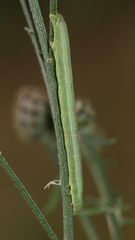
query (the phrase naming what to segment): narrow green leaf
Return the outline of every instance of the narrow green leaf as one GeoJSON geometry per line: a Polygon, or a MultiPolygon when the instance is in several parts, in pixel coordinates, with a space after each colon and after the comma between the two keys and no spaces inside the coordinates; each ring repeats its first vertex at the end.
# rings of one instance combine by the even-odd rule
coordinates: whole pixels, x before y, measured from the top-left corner
{"type": "Polygon", "coordinates": [[[50,226],[47,221],[43,214],[37,205],[20,180],[16,175],[15,173],[6,160],[2,155],[2,153],[0,153],[0,165],[9,177],[16,187],[22,196],[25,200],[27,204],[30,208],[34,214],[35,216],[38,220],[47,234],[50,240],[58,240],[57,236],[55,234],[50,226]]]}

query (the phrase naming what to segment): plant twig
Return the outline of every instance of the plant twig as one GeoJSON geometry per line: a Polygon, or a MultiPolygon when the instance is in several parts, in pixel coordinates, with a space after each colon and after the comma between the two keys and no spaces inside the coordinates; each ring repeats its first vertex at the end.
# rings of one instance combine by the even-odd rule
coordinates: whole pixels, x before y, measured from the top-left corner
{"type": "MultiPolygon", "coordinates": [[[[38,37],[39,42],[43,58],[44,66],[45,71],[48,79],[44,79],[45,81],[46,86],[50,102],[51,108],[54,124],[56,135],[57,145],[58,149],[59,163],[60,174],[61,184],[62,195],[63,211],[64,234],[64,240],[72,240],[73,238],[73,213],[71,203],[70,191],[69,187],[68,170],[67,161],[65,148],[64,144],[63,131],[61,122],[61,118],[58,100],[57,91],[57,82],[56,80],[54,68],[52,62],[50,59],[48,47],[48,42],[46,30],[44,24],[39,5],[37,0],[28,0],[32,15],[34,27],[36,29],[36,33],[38,37]]],[[[52,2],[52,3],[56,3],[56,0],[52,2]]],[[[53,12],[54,10],[56,8],[53,8],[53,12]]]]}
{"type": "MultiPolygon", "coordinates": [[[[89,127],[90,126],[82,127],[82,128],[80,132],[80,137],[81,141],[82,151],[87,161],[88,166],[92,174],[101,197],[103,201],[107,203],[108,204],[113,204],[113,200],[110,192],[104,171],[102,163],[102,161],[99,156],[97,152],[97,150],[94,146],[91,139],[91,134],[89,130],[89,127]]],[[[106,213],[106,217],[108,224],[109,229],[111,237],[112,240],[120,240],[121,238],[121,233],[119,221],[117,221],[117,218],[114,213],[106,213]]]]}
{"type": "Polygon", "coordinates": [[[99,240],[99,239],[101,240],[97,234],[97,232],[91,221],[90,217],[84,216],[79,216],[79,219],[84,230],[86,235],[89,240],[99,240]]]}
{"type": "Polygon", "coordinates": [[[36,54],[38,60],[42,75],[44,80],[47,81],[46,71],[45,70],[43,57],[41,53],[41,49],[39,43],[36,32],[35,31],[35,30],[32,17],[28,9],[27,0],[19,0],[26,20],[28,26],[26,27],[25,28],[25,29],[30,37],[36,54]]]}
{"type": "Polygon", "coordinates": [[[22,196],[25,200],[28,205],[38,220],[47,234],[50,240],[58,240],[58,238],[57,237],[48,223],[46,219],[41,211],[28,192],[24,186],[21,182],[19,178],[17,177],[15,173],[6,160],[2,155],[0,152],[0,165],[9,177],[16,187],[22,196]]]}

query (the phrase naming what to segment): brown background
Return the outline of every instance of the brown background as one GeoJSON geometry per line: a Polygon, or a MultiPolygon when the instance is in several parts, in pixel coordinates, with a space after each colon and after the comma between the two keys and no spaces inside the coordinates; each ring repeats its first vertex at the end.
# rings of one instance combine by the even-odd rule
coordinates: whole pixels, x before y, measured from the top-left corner
{"type": "MultiPolygon", "coordinates": [[[[67,20],[70,34],[72,54],[72,59],[75,85],[76,95],[87,98],[92,102],[95,107],[97,113],[99,125],[104,129],[108,136],[115,136],[117,140],[117,144],[107,151],[104,155],[105,159],[111,159],[111,167],[107,167],[108,178],[112,189],[124,199],[124,201],[130,203],[132,207],[129,212],[128,216],[135,216],[135,194],[134,190],[135,174],[135,112],[134,105],[135,97],[134,93],[135,83],[135,7],[133,1],[125,0],[126,1],[116,0],[111,1],[103,0],[84,1],[78,0],[70,1],[59,1],[59,8],[67,20]]],[[[23,143],[17,137],[12,125],[12,106],[14,97],[19,87],[27,84],[44,86],[40,72],[30,40],[24,30],[25,23],[21,9],[17,0],[12,1],[1,1],[0,6],[0,149],[5,155],[9,162],[41,208],[50,194],[43,191],[43,186],[55,177],[57,172],[53,163],[50,159],[46,147],[35,143],[23,143]]],[[[47,238],[39,224],[6,175],[0,169],[0,239],[7,240],[31,240],[42,240],[47,238]]],[[[53,215],[48,216],[48,220],[58,235],[60,235],[62,227],[61,212],[58,208],[53,215]]],[[[134,226],[126,226],[123,231],[123,240],[135,239],[135,231],[134,226]]],[[[98,224],[99,229],[104,240],[108,239],[103,221],[99,219],[98,224]]],[[[80,227],[76,221],[76,239],[85,239],[80,227]]],[[[41,1],[43,7],[43,11],[46,21],[48,14],[48,1],[41,1]]],[[[85,179],[86,184],[89,185],[89,180],[86,174],[85,179]]],[[[110,164],[105,160],[106,165],[110,164]]]]}

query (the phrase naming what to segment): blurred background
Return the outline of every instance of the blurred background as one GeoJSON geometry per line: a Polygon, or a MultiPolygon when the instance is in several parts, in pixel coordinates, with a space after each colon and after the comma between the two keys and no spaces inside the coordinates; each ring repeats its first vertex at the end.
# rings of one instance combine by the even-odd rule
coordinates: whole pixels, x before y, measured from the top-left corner
{"type": "MultiPolygon", "coordinates": [[[[135,97],[134,91],[135,85],[135,3],[131,0],[97,0],[85,1],[77,0],[71,1],[65,0],[59,2],[59,11],[64,15],[68,25],[70,36],[75,87],[76,96],[88,99],[92,102],[97,114],[97,119],[98,123],[106,133],[107,137],[116,137],[117,143],[102,153],[111,190],[122,197],[131,207],[128,212],[128,216],[135,217],[135,193],[134,189],[135,177],[135,111],[134,107],[135,97]]],[[[29,38],[24,30],[25,22],[19,2],[16,0],[12,1],[1,1],[0,4],[0,110],[0,149],[6,157],[8,161],[41,208],[45,203],[49,196],[49,191],[43,191],[43,187],[58,174],[56,167],[49,155],[46,146],[41,145],[34,142],[24,142],[19,139],[13,127],[12,115],[14,98],[19,88],[25,85],[37,85],[44,88],[43,82],[39,67],[29,38]]],[[[4,172],[0,168],[0,239],[9,240],[29,240],[42,240],[47,238],[39,224],[4,172]]],[[[48,221],[53,227],[56,233],[61,236],[62,223],[60,207],[54,213],[48,216],[48,221]]],[[[127,226],[123,228],[123,240],[135,239],[135,230],[134,226],[127,226]]],[[[98,228],[103,240],[108,240],[104,219],[100,218],[97,222],[98,228]]],[[[47,26],[48,24],[48,0],[40,1],[47,26]]],[[[76,230],[75,239],[86,239],[81,228],[76,219],[75,224],[76,230]]],[[[93,191],[93,185],[86,173],[85,180],[86,188],[89,187],[93,191]]]]}

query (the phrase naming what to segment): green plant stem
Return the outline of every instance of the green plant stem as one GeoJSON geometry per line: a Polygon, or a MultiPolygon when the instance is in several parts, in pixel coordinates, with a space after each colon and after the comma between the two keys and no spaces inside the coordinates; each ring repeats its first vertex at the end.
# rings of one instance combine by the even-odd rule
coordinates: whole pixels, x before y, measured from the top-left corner
{"type": "MultiPolygon", "coordinates": [[[[50,13],[55,15],[57,12],[57,0],[50,0],[50,13]]],[[[49,37],[49,42],[50,44],[53,40],[53,28],[50,20],[49,25],[50,25],[49,28],[50,26],[49,37]]],[[[51,59],[52,57],[52,60],[54,60],[53,57],[53,52],[51,47],[49,47],[49,55],[51,59]]],[[[53,69],[54,67],[54,61],[52,63],[53,65],[53,69]]]]}
{"type": "MultiPolygon", "coordinates": [[[[89,213],[89,218],[87,215],[86,217],[86,212],[84,217],[83,214],[76,217],[79,219],[79,220],[85,233],[85,234],[89,240],[101,240],[98,235],[96,230],[92,222],[90,214],[89,213]]],[[[47,144],[47,146],[51,156],[52,156],[54,160],[53,162],[58,162],[57,156],[51,153],[56,153],[56,144],[54,144],[55,142],[55,136],[51,134],[50,135],[48,131],[48,137],[43,138],[42,141],[43,144],[47,144]]],[[[57,199],[55,199],[55,196],[53,196],[54,193],[52,191],[52,197],[51,195],[50,198],[53,198],[53,204],[50,204],[50,199],[49,199],[48,203],[44,206],[43,210],[45,213],[45,215],[49,213],[47,212],[49,211],[50,214],[50,209],[51,207],[51,212],[56,207],[58,203],[59,198],[57,195],[57,199]],[[48,211],[48,206],[49,206],[49,210],[48,211]]],[[[56,188],[56,192],[58,195],[58,190],[56,188]]],[[[103,213],[106,211],[102,211],[103,213]]],[[[101,209],[100,212],[101,214],[101,209]]],[[[98,212],[99,214],[99,211],[98,212]]]]}
{"type": "Polygon", "coordinates": [[[101,240],[97,234],[97,232],[92,223],[90,217],[84,216],[79,216],[79,219],[84,230],[86,235],[89,240],[99,240],[99,239],[101,240]]]}
{"type": "MultiPolygon", "coordinates": [[[[108,204],[113,204],[113,200],[110,192],[109,189],[105,174],[104,172],[102,160],[99,156],[97,150],[92,143],[91,134],[89,130],[89,126],[87,127],[82,127],[82,128],[80,132],[80,137],[81,141],[82,151],[87,161],[88,166],[92,174],[99,192],[102,199],[102,200],[108,204]]],[[[119,221],[117,221],[117,218],[114,213],[106,213],[106,217],[108,224],[109,229],[111,237],[112,240],[120,240],[121,238],[121,233],[119,221]]]]}
{"type": "Polygon", "coordinates": [[[57,12],[57,1],[59,0],[50,0],[50,13],[52,14],[56,14],[57,12]]]}
{"type": "Polygon", "coordinates": [[[64,233],[64,240],[72,240],[73,238],[73,214],[71,202],[70,191],[69,186],[68,169],[67,160],[64,142],[63,131],[61,122],[61,118],[59,105],[57,91],[57,83],[53,64],[53,59],[50,59],[48,46],[48,42],[46,30],[44,24],[39,5],[37,0],[28,0],[28,1],[31,11],[33,19],[34,26],[36,30],[36,34],[37,34],[40,45],[41,50],[44,62],[44,66],[47,77],[45,81],[48,94],[53,118],[56,135],[57,146],[58,150],[59,162],[60,177],[61,183],[62,201],[63,207],[63,213],[64,233]]]}
{"type": "MultiPolygon", "coordinates": [[[[46,73],[45,68],[43,57],[41,53],[41,50],[37,35],[35,29],[33,22],[33,19],[28,8],[27,1],[28,0],[19,0],[27,23],[27,27],[25,27],[25,31],[26,30],[28,34],[31,39],[38,61],[45,84],[47,84],[47,77],[46,73]]],[[[41,137],[41,142],[45,143],[46,144],[48,148],[50,153],[54,160],[58,160],[56,156],[57,156],[56,140],[55,138],[53,128],[52,131],[46,130],[46,131],[42,138],[41,137]]]]}
{"type": "Polygon", "coordinates": [[[35,31],[35,30],[32,17],[28,9],[27,0],[19,0],[27,23],[28,27],[25,28],[25,29],[30,37],[36,54],[38,61],[38,62],[40,66],[41,72],[44,80],[47,81],[47,77],[44,65],[44,62],[43,57],[41,53],[41,49],[39,43],[36,32],[35,31]]]}
{"type": "MultiPolygon", "coordinates": [[[[54,34],[53,33],[53,27],[51,21],[49,21],[49,57],[50,61],[49,64],[50,62],[50,67],[53,71],[55,74],[55,80],[56,78],[55,67],[55,63],[52,49],[50,45],[53,41],[54,34]]],[[[50,14],[52,14],[56,15],[57,13],[57,0],[50,0],[50,14]]]]}
{"type": "Polygon", "coordinates": [[[16,187],[22,196],[25,200],[28,205],[38,220],[47,234],[50,240],[58,240],[57,236],[55,234],[45,218],[43,214],[40,210],[39,208],[30,195],[24,186],[21,182],[19,178],[17,177],[15,173],[10,166],[6,160],[2,155],[0,152],[0,165],[9,177],[16,187]]]}
{"type": "MultiPolygon", "coordinates": [[[[80,224],[81,224],[83,229],[85,233],[85,234],[89,240],[101,240],[98,235],[96,230],[92,222],[91,217],[92,214],[89,214],[89,218],[88,216],[86,216],[87,213],[85,213],[85,216],[83,214],[76,217],[79,219],[80,224]]],[[[54,134],[53,135],[51,131],[50,135],[48,130],[48,135],[43,137],[42,142],[43,144],[47,144],[47,146],[51,156],[53,157],[54,162],[58,163],[58,160],[56,155],[51,153],[56,153],[56,147],[57,147],[55,143],[56,140],[54,134]]],[[[58,203],[57,201],[59,200],[59,196],[58,195],[56,200],[55,196],[56,197],[54,192],[53,191],[55,190],[53,190],[51,195],[47,204],[46,203],[43,209],[43,213],[44,211],[45,215],[51,212],[53,210],[54,210],[58,203]],[[54,200],[50,200],[52,197],[53,199],[54,200]],[[50,204],[50,201],[52,202],[53,201],[53,205],[51,202],[50,204]],[[48,211],[48,206],[49,206],[49,210],[48,211]],[[50,210],[51,208],[51,211],[50,210]]],[[[58,190],[56,188],[56,194],[58,194],[58,190]]],[[[102,211],[103,213],[106,211],[102,211]]],[[[100,212],[101,214],[101,209],[100,212]]],[[[90,210],[89,212],[91,212],[90,210]]],[[[98,212],[99,214],[99,211],[98,212]]]]}

